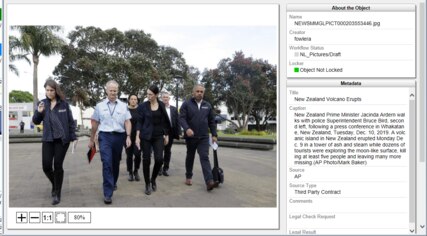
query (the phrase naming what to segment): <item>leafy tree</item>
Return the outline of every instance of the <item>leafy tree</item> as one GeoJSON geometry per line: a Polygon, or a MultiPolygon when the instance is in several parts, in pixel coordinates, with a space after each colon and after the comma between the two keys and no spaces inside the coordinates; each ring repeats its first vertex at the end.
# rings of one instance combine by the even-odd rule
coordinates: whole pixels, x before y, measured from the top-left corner
{"type": "Polygon", "coordinates": [[[184,55],[176,49],[172,47],[167,46],[160,46],[156,57],[154,61],[154,67],[156,68],[156,72],[155,82],[158,86],[161,91],[167,85],[175,84],[174,80],[173,82],[174,77],[178,75],[183,76],[185,71],[187,67],[185,60],[182,56],[184,55]]]}
{"type": "Polygon", "coordinates": [[[219,88],[215,86],[216,80],[217,77],[218,79],[217,69],[209,70],[205,69],[203,73],[202,82],[204,83],[205,89],[204,99],[206,99],[213,107],[218,108],[223,101],[224,100],[222,94],[218,92],[215,92],[215,88],[219,88]]]}
{"type": "Polygon", "coordinates": [[[38,74],[37,76],[38,69],[39,59],[41,55],[48,56],[55,54],[59,51],[64,42],[60,37],[55,34],[55,33],[60,31],[63,28],[59,26],[13,26],[12,29],[18,30],[20,33],[19,44],[15,45],[22,51],[28,53],[32,56],[33,68],[33,103],[35,108],[38,101],[38,74]]]}
{"type": "Polygon", "coordinates": [[[87,97],[87,101],[79,104],[83,106],[94,106],[104,97],[105,91],[104,87],[107,81],[114,79],[119,83],[120,89],[119,93],[130,94],[136,94],[143,98],[150,84],[155,83],[161,88],[171,86],[173,75],[181,72],[187,67],[184,59],[179,51],[171,47],[158,46],[156,41],[148,34],[141,30],[132,30],[121,32],[115,28],[104,30],[93,26],[87,27],[77,26],[68,36],[70,43],[61,48],[62,59],[55,69],[54,74],[61,83],[63,87],[67,97],[76,97],[79,89],[80,97],[83,92],[87,97]]]}
{"type": "MultiPolygon", "coordinates": [[[[199,83],[200,71],[196,68],[192,66],[185,66],[183,72],[177,72],[178,76],[179,75],[183,74],[182,79],[178,85],[179,86],[178,90],[178,94],[176,88],[176,82],[172,81],[173,83],[166,86],[166,89],[171,92],[173,96],[179,98],[179,100],[183,101],[188,99],[192,97],[192,90],[195,84],[199,83]]],[[[175,76],[171,77],[174,78],[175,76]]]]}
{"type": "Polygon", "coordinates": [[[32,94],[26,91],[14,90],[12,90],[9,94],[9,102],[12,103],[26,103],[31,102],[33,101],[33,97],[32,94]]]}
{"type": "Polygon", "coordinates": [[[232,113],[237,122],[240,129],[247,129],[250,115],[254,116],[260,130],[260,122],[263,116],[270,115],[275,115],[276,99],[276,67],[263,60],[245,56],[243,52],[239,51],[233,55],[233,58],[226,58],[221,60],[218,64],[217,68],[208,71],[204,71],[202,80],[206,85],[206,96],[211,99],[213,104],[218,104],[223,101],[228,109],[228,113],[232,113]]]}
{"type": "Polygon", "coordinates": [[[259,62],[260,69],[263,73],[263,79],[257,80],[254,86],[258,88],[256,91],[257,95],[257,100],[254,105],[250,113],[252,117],[254,117],[256,124],[256,128],[258,131],[261,130],[261,126],[266,127],[268,119],[276,117],[277,105],[277,98],[276,94],[277,86],[277,68],[265,62],[259,62]]]}

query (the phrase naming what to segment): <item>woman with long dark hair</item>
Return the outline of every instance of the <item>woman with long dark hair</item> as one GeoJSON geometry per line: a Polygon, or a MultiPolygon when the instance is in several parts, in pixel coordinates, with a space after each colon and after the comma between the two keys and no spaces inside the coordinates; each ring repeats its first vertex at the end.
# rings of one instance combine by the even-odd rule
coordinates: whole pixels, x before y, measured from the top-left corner
{"type": "Polygon", "coordinates": [[[49,79],[45,82],[44,86],[46,93],[46,98],[40,101],[32,119],[33,123],[37,125],[43,122],[42,151],[42,164],[43,170],[52,185],[52,189],[51,193],[52,199],[52,205],[56,205],[60,203],[61,197],[61,192],[64,174],[63,164],[67,150],[71,141],[77,140],[75,132],[75,124],[69,104],[65,101],[65,97],[58,84],[53,79],[49,79]]]}
{"type": "Polygon", "coordinates": [[[142,145],[143,157],[143,173],[146,186],[145,189],[145,194],[150,195],[152,191],[156,191],[157,189],[156,179],[163,162],[163,156],[164,146],[167,145],[169,137],[170,123],[164,104],[158,99],[159,89],[156,85],[151,85],[147,91],[147,101],[140,105],[139,104],[138,111],[140,116],[137,124],[136,143],[138,150],[142,145]],[[153,150],[155,162],[153,169],[151,179],[150,178],[150,157],[153,150]]]}

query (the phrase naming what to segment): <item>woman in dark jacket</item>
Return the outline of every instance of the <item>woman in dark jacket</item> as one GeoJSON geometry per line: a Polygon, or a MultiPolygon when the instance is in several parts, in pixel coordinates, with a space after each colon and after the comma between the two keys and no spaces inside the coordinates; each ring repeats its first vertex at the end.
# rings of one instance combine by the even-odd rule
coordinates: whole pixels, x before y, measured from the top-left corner
{"type": "Polygon", "coordinates": [[[63,166],[64,159],[70,143],[72,141],[77,140],[75,132],[75,124],[69,104],[65,100],[64,96],[58,84],[53,79],[48,79],[44,85],[46,93],[46,99],[40,101],[32,119],[33,123],[37,125],[43,122],[42,151],[42,161],[43,171],[52,184],[52,205],[56,205],[60,203],[62,186],[64,173],[63,166]]]}
{"type": "Polygon", "coordinates": [[[132,143],[130,147],[126,149],[127,159],[127,169],[129,173],[128,180],[131,181],[135,180],[136,181],[140,181],[140,177],[138,173],[141,161],[141,151],[135,146],[136,132],[137,128],[136,127],[139,115],[137,109],[139,102],[139,100],[136,95],[130,95],[128,98],[128,108],[130,112],[132,117],[131,120],[132,127],[131,134],[131,141],[132,143]]]}
{"type": "Polygon", "coordinates": [[[139,119],[137,126],[136,143],[138,150],[142,145],[143,157],[143,173],[146,186],[145,190],[145,194],[150,195],[152,191],[156,191],[157,189],[156,179],[163,162],[163,156],[164,146],[167,145],[169,138],[170,122],[164,105],[158,98],[159,90],[157,86],[151,85],[147,91],[147,99],[149,100],[138,106],[139,119]],[[149,178],[150,174],[150,158],[152,150],[154,153],[155,162],[151,178],[149,178]]]}

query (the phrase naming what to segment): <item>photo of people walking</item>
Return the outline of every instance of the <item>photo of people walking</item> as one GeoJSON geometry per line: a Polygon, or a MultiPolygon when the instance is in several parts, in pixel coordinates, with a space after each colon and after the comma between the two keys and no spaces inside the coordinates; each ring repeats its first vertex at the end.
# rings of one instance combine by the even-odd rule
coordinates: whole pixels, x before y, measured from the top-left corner
{"type": "MultiPolygon", "coordinates": [[[[14,32],[9,39],[17,47],[11,50],[12,58],[25,58],[25,48],[19,48],[24,37],[49,44],[50,52],[40,52],[37,61],[15,60],[10,62],[20,72],[34,71],[29,90],[16,81],[29,79],[10,71],[10,101],[20,101],[10,105],[9,124],[9,152],[10,206],[19,207],[113,207],[277,207],[278,153],[276,148],[277,82],[277,29],[276,25],[254,28],[243,26],[214,26],[138,27],[130,28],[126,25],[115,27],[83,26],[24,26],[10,28],[14,32]],[[213,152],[210,143],[218,144],[219,161],[228,181],[218,185],[213,176],[213,152]],[[188,43],[189,38],[201,42],[206,41],[212,44],[213,51],[201,53],[201,49],[188,43]],[[93,159],[88,163],[87,150],[97,146],[93,159]],[[212,34],[224,37],[223,43],[212,43],[212,34]],[[177,37],[161,38],[164,33],[186,36],[187,41],[177,37]],[[46,82],[45,95],[40,95],[38,86],[46,82]],[[33,167],[21,172],[25,163],[33,163],[33,167]],[[257,38],[263,44],[247,41],[249,37],[257,38]],[[27,179],[42,183],[35,188],[27,179]],[[45,35],[55,39],[51,43],[44,39],[45,35]],[[36,164],[42,156],[43,162],[39,169],[36,164]],[[266,33],[261,38],[258,30],[266,33]],[[11,92],[22,88],[22,93],[11,92]]],[[[39,50],[35,43],[28,48],[39,50]]]]}

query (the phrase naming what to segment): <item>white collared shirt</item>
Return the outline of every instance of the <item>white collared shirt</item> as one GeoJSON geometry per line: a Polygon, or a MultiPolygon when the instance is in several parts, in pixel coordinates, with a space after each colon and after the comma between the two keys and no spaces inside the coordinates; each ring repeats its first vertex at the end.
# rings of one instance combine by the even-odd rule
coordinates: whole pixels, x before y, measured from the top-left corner
{"type": "Polygon", "coordinates": [[[196,101],[196,102],[198,106],[199,111],[200,110],[202,102],[204,101],[202,100],[199,102],[196,101]]]}
{"type": "Polygon", "coordinates": [[[169,118],[170,124],[171,122],[171,128],[172,126],[172,121],[171,117],[170,104],[169,106],[165,106],[166,111],[169,118]]]}
{"type": "Polygon", "coordinates": [[[114,103],[106,99],[103,100],[96,105],[95,110],[91,118],[96,121],[99,122],[99,126],[98,130],[106,132],[125,132],[125,121],[131,118],[131,115],[127,106],[127,104],[117,99],[114,103]]]}

